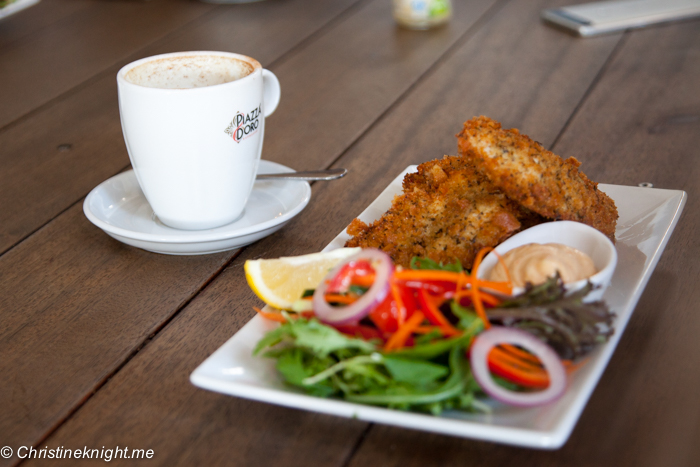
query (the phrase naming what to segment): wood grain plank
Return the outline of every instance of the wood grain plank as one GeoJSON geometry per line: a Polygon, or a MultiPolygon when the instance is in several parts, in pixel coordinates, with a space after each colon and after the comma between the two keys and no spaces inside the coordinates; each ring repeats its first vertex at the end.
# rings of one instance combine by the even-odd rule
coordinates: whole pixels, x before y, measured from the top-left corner
{"type": "Polygon", "coordinates": [[[126,246],[112,240],[90,224],[82,213],[82,206],[76,205],[25,243],[26,247],[14,250],[0,258],[0,307],[4,323],[0,335],[0,366],[4,382],[0,387],[0,398],[3,402],[3,415],[0,419],[0,432],[7,445],[18,446],[36,443],[53,427],[59,423],[137,349],[139,345],[200,289],[204,282],[230,259],[231,253],[192,257],[175,257],[154,254],[126,246]]]}
{"type": "MultiPolygon", "coordinates": [[[[20,246],[0,257],[0,308],[4,325],[0,334],[0,363],[6,371],[0,393],[4,414],[0,422],[0,437],[17,446],[36,444],[109,377],[152,333],[156,331],[237,252],[231,252],[196,258],[159,256],[119,244],[90,224],[82,213],[82,205],[77,203],[20,246]]],[[[99,181],[83,177],[87,173],[98,174],[102,180],[127,165],[118,123],[113,73],[64,101],[65,105],[58,104],[41,116],[53,133],[43,140],[40,128],[8,139],[16,149],[14,163],[20,163],[28,147],[43,147],[46,151],[33,161],[47,176],[33,186],[47,185],[46,197],[50,200],[90,180],[82,195],[99,181]],[[58,140],[73,144],[71,151],[57,152],[58,140]],[[53,173],[63,174],[63,179],[51,178],[53,173]],[[84,125],[78,129],[70,122],[84,125]],[[83,155],[83,161],[73,159],[83,155]],[[62,133],[68,127],[70,134],[62,133]]],[[[346,9],[354,0],[329,4],[319,1],[303,2],[318,8],[293,27],[287,26],[278,37],[252,41],[268,59],[279,57],[346,9]]],[[[246,44],[245,34],[268,23],[271,17],[249,12],[258,19],[228,36],[246,44]]],[[[272,11],[277,8],[278,21],[284,21],[284,14],[300,10],[300,2],[265,2],[272,11]]],[[[3,171],[4,180],[15,184],[30,180],[23,168],[31,171],[31,164],[3,171]]],[[[212,22],[223,27],[220,18],[212,22]]],[[[186,38],[187,30],[177,37],[186,38]]],[[[11,461],[0,460],[1,466],[11,461]]]]}
{"type": "MultiPolygon", "coordinates": [[[[242,266],[246,259],[319,251],[407,165],[436,157],[456,146],[454,136],[462,121],[477,112],[510,118],[510,124],[521,126],[528,121],[535,137],[551,145],[620,38],[613,36],[592,42],[582,42],[539,27],[538,10],[553,2],[512,3],[504,8],[422,80],[336,162],[351,169],[348,176],[332,183],[314,185],[312,199],[306,210],[283,230],[246,248],[238,258],[190,304],[44,444],[51,446],[122,444],[147,447],[168,455],[151,461],[163,465],[219,464],[248,465],[341,465],[365,425],[359,422],[275,407],[200,391],[187,383],[188,374],[253,315],[250,307],[260,304],[246,285],[242,266]],[[519,79],[538,84],[547,83],[557,76],[558,89],[552,91],[561,104],[555,107],[533,101],[529,93],[520,92],[519,79]],[[280,432],[277,420],[294,420],[302,427],[292,434],[280,432]],[[317,432],[326,431],[346,434],[327,447],[327,438],[317,432]],[[497,60],[491,56],[493,43],[502,45],[497,60]],[[533,61],[533,54],[549,61],[533,61]],[[282,446],[271,452],[269,446],[282,446]]],[[[383,454],[373,459],[363,457],[361,465],[383,465],[394,455],[408,463],[407,456],[399,452],[420,449],[401,443],[392,448],[393,441],[383,446],[383,454]]],[[[422,459],[424,465],[436,465],[434,460],[422,459]]],[[[410,441],[422,446],[420,437],[410,441]]]]}
{"type": "MultiPolygon", "coordinates": [[[[341,215],[345,226],[361,211],[347,211],[347,203],[360,207],[370,204],[390,181],[409,164],[416,164],[457,152],[456,134],[461,130],[463,122],[476,115],[487,115],[500,121],[507,127],[517,127],[546,146],[551,146],[585,95],[619,41],[620,35],[605,36],[583,42],[540,24],[539,11],[543,8],[560,5],[561,1],[541,0],[528,3],[512,2],[503,7],[488,23],[448,56],[364,136],[341,160],[348,166],[349,173],[342,183],[359,185],[350,193],[328,207],[330,216],[341,215]],[[371,157],[372,165],[366,165],[371,157]]],[[[337,184],[319,187],[320,195],[335,198],[337,184]]],[[[587,161],[582,158],[585,170],[587,161]]]]}
{"type": "MultiPolygon", "coordinates": [[[[71,105],[64,107],[60,107],[61,111],[58,115],[63,116],[69,119],[73,118],[72,113],[78,111],[81,103],[90,104],[89,108],[91,112],[81,112],[80,122],[83,127],[79,130],[83,135],[83,139],[92,145],[93,150],[98,149],[100,142],[103,142],[100,136],[100,132],[95,131],[94,142],[85,139],[85,134],[91,135],[92,131],[86,131],[85,125],[90,130],[95,130],[102,129],[102,134],[104,134],[106,129],[111,128],[112,133],[107,135],[107,139],[118,139],[118,128],[115,123],[110,127],[108,122],[110,117],[101,110],[105,107],[106,100],[103,99],[105,95],[102,90],[102,85],[98,82],[94,87],[90,86],[86,88],[86,91],[80,93],[81,100],[76,102],[73,98],[69,99],[71,105]]],[[[85,397],[85,388],[100,382],[99,376],[101,371],[109,371],[109,369],[115,367],[113,363],[123,357],[123,352],[120,353],[120,349],[114,349],[109,344],[105,350],[106,358],[111,358],[114,360],[101,361],[100,365],[96,365],[95,371],[98,372],[98,377],[93,373],[86,374],[73,384],[66,384],[65,392],[60,392],[53,395],[50,399],[56,399],[58,404],[65,404],[56,406],[41,406],[40,409],[44,417],[49,418],[51,423],[55,423],[60,420],[68,408],[74,406],[76,398],[85,397]],[[77,395],[71,399],[70,395],[77,393],[77,395]],[[111,354],[110,351],[114,351],[116,356],[111,354]]],[[[34,333],[34,325],[30,323],[32,319],[36,319],[36,315],[46,308],[50,302],[51,304],[57,298],[51,295],[43,296],[39,295],[30,305],[21,316],[18,313],[13,316],[14,321],[8,325],[8,331],[13,339],[12,345],[8,345],[4,350],[13,355],[14,349],[23,349],[34,341],[31,333],[34,333]],[[17,345],[17,341],[27,343],[24,347],[17,345]]],[[[14,290],[16,286],[15,284],[23,278],[29,278],[30,284],[38,285],[34,278],[36,273],[35,269],[39,267],[35,264],[29,263],[24,267],[19,267],[14,275],[7,282],[8,290],[14,290]]],[[[437,50],[432,54],[427,54],[423,50],[423,70],[419,67],[414,67],[414,75],[400,78],[404,80],[416,79],[418,75],[426,69],[433,63],[425,58],[436,57],[448,47],[450,43],[449,41],[439,41],[437,50]]],[[[94,164],[95,170],[99,170],[106,162],[102,159],[97,159],[86,150],[89,146],[78,148],[78,145],[72,139],[73,148],[69,155],[75,157],[76,149],[83,150],[91,158],[87,164],[94,164]]],[[[99,256],[95,258],[87,258],[81,274],[90,274],[86,271],[94,271],[94,268],[101,268],[101,263],[107,259],[99,256]]],[[[67,301],[61,304],[54,312],[60,317],[71,316],[71,313],[79,311],[80,305],[76,303],[77,309],[72,309],[70,303],[67,301]]],[[[17,248],[13,250],[4,268],[8,270],[15,270],[15,264],[14,259],[19,258],[22,251],[25,251],[24,243],[17,248]],[[20,253],[13,253],[18,250],[20,253]]],[[[58,160],[50,167],[46,167],[46,174],[52,174],[63,170],[67,161],[67,157],[58,158],[62,160],[58,160]]],[[[101,287],[97,287],[97,290],[104,290],[105,288],[114,287],[123,293],[128,294],[127,289],[122,288],[122,284],[115,284],[107,278],[104,283],[100,282],[101,287]]],[[[40,431],[40,427],[45,427],[51,424],[46,420],[42,419],[28,436],[29,440],[36,440],[40,431]]],[[[366,16],[360,16],[359,20],[353,18],[353,23],[357,31],[362,31],[366,26],[365,21],[368,17],[366,16]]],[[[8,417],[8,420],[12,420],[16,422],[22,417],[26,416],[26,407],[23,406],[19,407],[13,407],[10,411],[16,409],[17,418],[8,417]]],[[[174,46],[178,46],[180,40],[184,41],[188,37],[197,36],[196,32],[191,32],[187,31],[173,40],[174,46]]],[[[384,101],[384,106],[378,108],[374,116],[375,119],[391,102],[392,96],[388,96],[384,101]]],[[[64,173],[61,180],[71,179],[72,182],[69,188],[75,186],[80,182],[80,178],[72,177],[64,173]]],[[[60,183],[61,177],[57,177],[57,184],[49,189],[56,193],[60,193],[63,187],[60,183]]],[[[83,364],[79,359],[75,363],[71,360],[62,361],[62,365],[69,365],[72,367],[78,367],[83,364]]],[[[59,326],[56,328],[49,328],[48,332],[58,336],[66,331],[59,326]]],[[[46,230],[38,232],[34,237],[37,243],[41,243],[40,238],[44,235],[46,230]]],[[[345,31],[336,37],[338,41],[345,41],[348,33],[345,31]]],[[[64,264],[64,253],[55,256],[57,263],[64,264]]],[[[64,217],[70,215],[65,213],[52,223],[56,222],[63,226],[64,217]]],[[[100,302],[101,293],[96,291],[95,294],[91,295],[91,299],[100,302]]],[[[79,174],[86,169],[86,166],[75,166],[74,171],[79,174]]],[[[164,315],[167,316],[168,311],[161,310],[156,318],[162,320],[164,315]]],[[[27,296],[13,297],[13,299],[21,303],[25,300],[27,300],[27,296]]],[[[287,27],[281,39],[287,39],[289,35],[289,28],[287,27]]],[[[127,348],[130,342],[141,342],[137,339],[125,339],[127,348]]],[[[381,20],[392,25],[390,16],[387,16],[381,20]]],[[[17,175],[21,179],[22,170],[17,170],[11,175],[17,175]]],[[[17,182],[17,186],[21,186],[22,182],[30,180],[26,177],[17,182]]],[[[314,83],[310,82],[307,85],[307,90],[314,88],[314,83]]],[[[25,142],[31,138],[31,135],[25,133],[24,140],[25,142]]],[[[68,211],[71,213],[77,212],[77,207],[73,207],[68,211]]],[[[78,285],[83,276],[79,274],[76,279],[78,285]]],[[[18,404],[32,405],[26,403],[26,399],[22,399],[18,404]]],[[[20,141],[19,146],[22,146],[20,138],[14,138],[9,141],[20,141]]],[[[106,237],[102,241],[109,243],[115,243],[106,237]]],[[[48,149],[51,150],[55,143],[47,144],[48,149]]],[[[202,274],[200,282],[205,279],[209,275],[202,274]]],[[[118,121],[116,115],[112,114],[112,118],[114,122],[118,121]]],[[[29,398],[30,400],[34,397],[40,397],[36,394],[31,394],[29,398]]],[[[280,21],[285,19],[285,15],[279,14],[280,21]]],[[[375,2],[371,6],[375,8],[381,2],[375,2]]],[[[456,40],[456,36],[453,32],[451,39],[452,41],[456,40]]],[[[123,323],[124,317],[118,317],[117,320],[123,323]]],[[[105,250],[104,254],[108,257],[112,254],[105,250]]],[[[78,322],[82,322],[81,317],[74,317],[78,322]]],[[[62,318],[53,320],[52,323],[60,322],[62,318]]],[[[15,361],[16,359],[8,357],[6,361],[15,361]]],[[[299,69],[297,73],[304,73],[304,69],[299,69]]],[[[434,47],[434,44],[429,43],[426,47],[434,47]]],[[[297,5],[292,8],[299,11],[299,6],[297,5]]],[[[478,13],[482,7],[480,7],[473,11],[478,13]]],[[[95,344],[93,342],[89,342],[88,348],[95,344]]],[[[59,288],[59,290],[68,285],[62,284],[59,288]]],[[[253,29],[256,25],[249,25],[249,29],[253,29]]],[[[269,49],[261,49],[269,54],[269,49]]],[[[29,242],[28,245],[35,245],[35,242],[29,242]]],[[[170,44],[165,44],[161,46],[166,48],[170,44]]],[[[79,214],[70,214],[72,220],[74,216],[79,214]]],[[[46,250],[44,253],[48,254],[52,250],[46,250]]],[[[265,16],[265,20],[269,21],[269,16],[265,16]]],[[[350,144],[347,142],[341,142],[340,144],[350,144]]],[[[27,433],[19,433],[22,437],[27,433]]],[[[286,157],[296,157],[290,154],[286,157]]],[[[17,430],[22,431],[21,425],[17,430]]],[[[41,352],[41,348],[34,351],[41,352]]],[[[16,177],[7,177],[11,180],[16,177]]],[[[71,374],[71,371],[67,371],[66,374],[71,374]]],[[[288,14],[294,11],[288,10],[288,14]]],[[[58,133],[57,129],[53,136],[58,133]]],[[[91,226],[87,228],[94,230],[91,226]]],[[[274,2],[267,5],[274,5],[274,2]]],[[[47,244],[47,247],[54,246],[47,244]]],[[[127,258],[125,261],[132,261],[127,258]]],[[[30,286],[27,290],[32,290],[30,286]]],[[[60,368],[60,364],[55,365],[60,368]]],[[[260,21],[260,15],[257,20],[260,21]]],[[[57,116],[54,112],[54,118],[57,116]]],[[[45,179],[43,183],[47,183],[45,179]]],[[[38,251],[42,251],[39,247],[38,251]]],[[[201,37],[208,37],[204,35],[201,37]]],[[[397,93],[394,98],[399,94],[397,93]]]]}
{"type": "MultiPolygon", "coordinates": [[[[136,54],[123,59],[80,89],[72,92],[17,124],[0,132],[0,198],[13,200],[0,206],[0,254],[8,249],[87,194],[95,186],[126,167],[129,163],[122,136],[119,118],[115,75],[119,68],[131,61],[146,56],[181,50],[219,50],[245,53],[257,58],[265,64],[276,60],[342,13],[357,0],[345,0],[328,3],[320,0],[295,0],[282,2],[269,2],[223,7],[195,24],[189,24],[177,33],[145,47],[136,54]]],[[[140,15],[140,10],[136,9],[131,14],[140,15]]],[[[191,2],[195,11],[200,7],[191,2]]]]}
{"type": "Polygon", "coordinates": [[[60,1],[44,0],[39,8],[38,5],[25,9],[2,20],[0,31],[0,49],[5,48],[16,41],[36,34],[43,29],[53,24],[88,8],[94,3],[89,0],[72,0],[60,1]]]}
{"type": "MultiPolygon", "coordinates": [[[[356,9],[329,35],[310,41],[273,69],[281,80],[283,91],[280,107],[269,120],[263,157],[300,169],[299,161],[303,159],[307,168],[325,167],[343,151],[460,37],[483,13],[492,2],[471,2],[461,7],[451,27],[427,33],[397,29],[391,16],[390,3],[378,0],[356,9]],[[309,91],[310,77],[314,79],[314,91],[309,91]],[[296,148],[303,148],[304,154],[301,159],[296,148]],[[322,135],[317,134],[321,125],[325,128],[322,135]],[[347,112],[349,106],[358,111],[347,112]]],[[[93,187],[128,164],[120,135],[114,78],[118,65],[94,83],[0,134],[0,145],[5,144],[5,155],[0,161],[0,195],[17,201],[0,208],[0,252],[6,250],[88,192],[93,187]],[[69,151],[59,151],[66,144],[72,145],[69,151]]],[[[236,51],[250,54],[266,64],[279,58],[287,50],[317,29],[313,25],[344,10],[352,2],[261,2],[222,11],[142,51],[124,62],[146,55],[193,48],[236,51]]]]}
{"type": "Polygon", "coordinates": [[[373,1],[335,29],[332,34],[322,37],[274,68],[284,88],[284,94],[274,119],[285,121],[292,120],[295,125],[278,125],[272,120],[266,131],[265,158],[290,164],[299,170],[326,167],[362,134],[374,125],[377,118],[404,93],[425,73],[429,73],[439,59],[495,2],[465,2],[455,8],[455,16],[447,27],[429,31],[412,31],[398,27],[393,20],[390,1],[373,1]],[[308,87],[309,78],[314,82],[313,90],[308,87]],[[305,167],[300,167],[296,160],[303,160],[305,167]]]}
{"type": "Polygon", "coordinates": [[[488,466],[517,464],[528,466],[614,466],[631,465],[643,467],[697,465],[700,460],[697,442],[700,426],[700,402],[697,397],[700,374],[696,365],[700,358],[700,317],[696,311],[700,295],[696,283],[700,274],[697,259],[700,254],[700,239],[697,234],[700,181],[700,165],[696,149],[700,143],[700,54],[700,29],[696,21],[647,29],[629,33],[608,69],[554,148],[555,152],[584,161],[583,169],[595,180],[632,185],[645,181],[654,182],[655,187],[686,190],[689,196],[684,213],[633,315],[609,365],[567,444],[556,452],[529,450],[378,426],[374,426],[350,466],[360,466],[370,462],[390,466],[417,466],[429,464],[457,467],[469,458],[472,465],[488,466]]]}
{"type": "MultiPolygon", "coordinates": [[[[24,38],[0,49],[0,88],[13,91],[3,94],[3,101],[0,107],[0,129],[12,122],[124,59],[140,49],[217,7],[213,5],[199,2],[120,2],[95,2],[90,7],[78,11],[24,38]]],[[[48,7],[41,2],[31,8],[43,9],[48,7]]]]}
{"type": "MultiPolygon", "coordinates": [[[[319,466],[341,466],[366,425],[362,422],[315,414],[234,398],[223,397],[194,387],[187,379],[195,367],[255,314],[252,307],[260,305],[258,299],[249,294],[243,296],[239,293],[245,286],[242,263],[238,262],[219,276],[215,287],[209,287],[191,303],[185,316],[178,316],[167,328],[165,339],[160,332],[127,366],[138,374],[138,383],[131,378],[121,378],[121,371],[87,403],[97,411],[90,410],[89,417],[76,416],[71,419],[68,437],[47,440],[41,444],[53,446],[59,441],[67,447],[80,440],[82,446],[128,446],[134,448],[153,449],[156,454],[149,462],[169,466],[215,465],[266,466],[274,465],[319,466]],[[119,413],[114,412],[115,404],[119,404],[119,413]],[[96,426],[93,416],[97,416],[100,421],[96,426]]],[[[129,461],[114,459],[111,463],[130,465],[129,461]]],[[[69,460],[58,465],[72,465],[69,460]]]]}

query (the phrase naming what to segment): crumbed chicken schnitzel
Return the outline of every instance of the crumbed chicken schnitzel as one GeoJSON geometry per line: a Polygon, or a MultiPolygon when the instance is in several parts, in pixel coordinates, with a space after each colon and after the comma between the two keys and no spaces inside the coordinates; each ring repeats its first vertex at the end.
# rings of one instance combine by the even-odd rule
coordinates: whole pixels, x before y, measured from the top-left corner
{"type": "Polygon", "coordinates": [[[503,130],[499,123],[486,117],[477,117],[465,122],[463,131],[458,135],[461,157],[448,156],[419,165],[418,172],[406,175],[403,182],[403,194],[395,197],[389,210],[370,226],[355,218],[346,231],[354,237],[345,244],[349,247],[375,247],[387,252],[397,264],[407,267],[414,256],[449,263],[459,260],[465,268],[470,269],[476,254],[482,248],[495,246],[520,230],[550,220],[571,220],[588,224],[613,239],[618,215],[614,202],[578,169],[580,163],[573,157],[565,161],[515,129],[503,130]]]}
{"type": "Polygon", "coordinates": [[[345,244],[349,247],[372,247],[381,249],[391,256],[395,263],[407,267],[414,256],[425,257],[447,264],[459,260],[464,267],[471,268],[475,255],[481,248],[496,245],[521,229],[523,223],[530,225],[540,222],[539,217],[511,201],[488,180],[477,172],[472,164],[462,157],[446,156],[442,159],[427,162],[418,166],[418,172],[406,175],[403,182],[403,194],[395,197],[388,212],[369,226],[355,218],[346,231],[355,237],[345,244]]]}
{"type": "Polygon", "coordinates": [[[614,240],[615,231],[618,214],[613,200],[597,188],[597,184],[589,180],[586,175],[579,171],[580,162],[572,157],[565,161],[516,129],[503,130],[500,123],[483,116],[466,121],[462,132],[458,136],[460,153],[472,162],[480,174],[487,178],[511,200],[551,220],[570,220],[584,223],[597,229],[614,240]]]}

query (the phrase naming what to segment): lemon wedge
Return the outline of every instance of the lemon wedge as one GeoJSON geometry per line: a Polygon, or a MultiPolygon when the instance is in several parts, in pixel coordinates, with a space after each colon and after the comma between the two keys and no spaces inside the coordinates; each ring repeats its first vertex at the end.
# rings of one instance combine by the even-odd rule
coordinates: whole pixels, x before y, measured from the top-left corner
{"type": "Polygon", "coordinates": [[[359,252],[362,248],[342,248],[331,251],[292,257],[283,257],[276,259],[247,260],[244,265],[245,274],[248,283],[251,288],[266,304],[279,309],[291,310],[295,302],[299,300],[305,290],[316,288],[331,269],[345,259],[359,252]]]}

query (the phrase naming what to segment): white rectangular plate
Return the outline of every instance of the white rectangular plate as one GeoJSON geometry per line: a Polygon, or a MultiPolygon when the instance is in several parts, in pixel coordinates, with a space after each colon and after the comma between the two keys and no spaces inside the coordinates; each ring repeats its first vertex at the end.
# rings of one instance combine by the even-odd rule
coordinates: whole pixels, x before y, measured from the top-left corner
{"type": "MultiPolygon", "coordinates": [[[[600,184],[599,188],[614,199],[620,215],[616,230],[618,264],[610,286],[603,297],[616,314],[615,333],[609,342],[597,348],[583,367],[574,374],[566,394],[556,402],[543,407],[525,409],[492,403],[493,414],[483,415],[453,411],[437,416],[388,409],[305,395],[302,391],[285,384],[275,369],[273,360],[252,355],[253,349],[262,336],[277,325],[257,316],[250,321],[194,371],[191,376],[192,383],[204,389],[285,406],[403,427],[534,448],[557,449],[565,443],[606,366],[682,212],[687,196],[683,191],[600,184]]],[[[363,221],[370,222],[378,218],[388,209],[395,194],[402,193],[401,184],[405,174],[416,170],[416,166],[411,166],[398,176],[360,216],[363,221]]],[[[344,231],[328,245],[325,250],[342,247],[349,237],[344,231]]]]}

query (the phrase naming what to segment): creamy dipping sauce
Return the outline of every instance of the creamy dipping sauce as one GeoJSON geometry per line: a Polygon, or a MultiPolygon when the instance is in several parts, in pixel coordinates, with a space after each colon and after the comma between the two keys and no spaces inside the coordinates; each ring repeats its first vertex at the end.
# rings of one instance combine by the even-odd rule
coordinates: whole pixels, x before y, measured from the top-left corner
{"type": "Polygon", "coordinates": [[[504,263],[507,268],[514,287],[524,287],[527,282],[537,285],[544,282],[558,271],[564,283],[575,282],[590,277],[597,272],[592,259],[586,254],[574,248],[558,243],[539,244],[531,243],[508,251],[490,272],[488,279],[492,281],[508,281],[508,276],[504,268],[504,263]]]}

